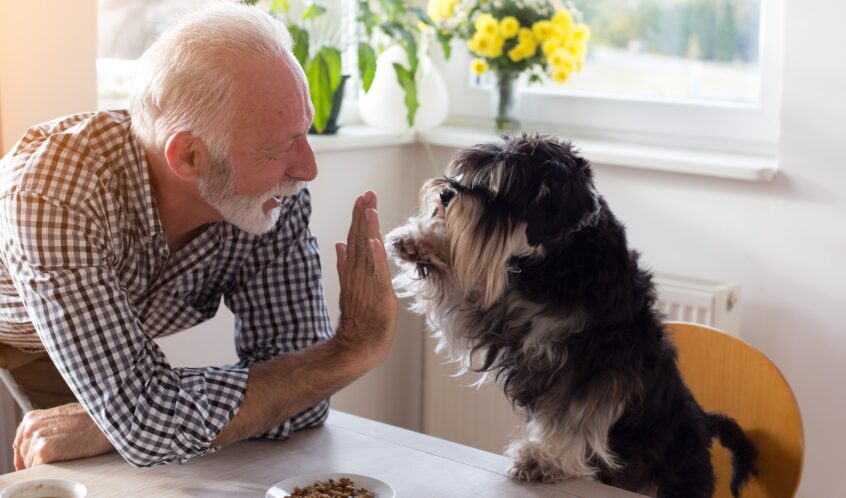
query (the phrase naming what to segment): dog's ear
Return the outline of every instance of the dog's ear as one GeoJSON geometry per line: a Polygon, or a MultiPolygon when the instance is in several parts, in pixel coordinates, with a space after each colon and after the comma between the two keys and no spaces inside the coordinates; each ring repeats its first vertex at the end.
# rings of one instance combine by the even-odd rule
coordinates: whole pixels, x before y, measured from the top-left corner
{"type": "Polygon", "coordinates": [[[568,147],[544,162],[539,174],[543,177],[536,196],[527,209],[525,217],[527,225],[526,235],[528,243],[533,246],[558,242],[568,234],[596,223],[600,207],[599,195],[594,186],[589,163],[584,159],[571,153],[568,147]]]}
{"type": "Polygon", "coordinates": [[[460,287],[464,290],[465,296],[476,299],[482,307],[487,309],[497,301],[506,288],[508,277],[508,262],[515,250],[526,243],[522,223],[518,223],[507,209],[498,209],[497,203],[487,203],[472,195],[458,195],[451,201],[446,222],[446,227],[450,240],[450,251],[453,271],[460,287]]]}

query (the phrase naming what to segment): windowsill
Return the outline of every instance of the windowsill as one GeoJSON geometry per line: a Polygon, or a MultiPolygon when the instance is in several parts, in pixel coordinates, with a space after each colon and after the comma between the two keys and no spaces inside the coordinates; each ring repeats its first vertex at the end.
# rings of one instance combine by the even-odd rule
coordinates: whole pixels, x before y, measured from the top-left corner
{"type": "Polygon", "coordinates": [[[346,150],[352,149],[380,147],[411,144],[417,142],[417,133],[412,130],[396,130],[376,128],[360,124],[342,126],[335,135],[309,135],[309,142],[315,152],[346,150]]]}
{"type": "MultiPolygon", "coordinates": [[[[646,145],[590,139],[573,139],[574,143],[585,157],[594,164],[713,177],[755,182],[770,182],[777,173],[777,159],[773,157],[646,145]]],[[[466,126],[446,125],[423,131],[379,129],[359,124],[343,126],[335,136],[310,135],[309,139],[316,152],[423,143],[434,146],[459,148],[497,140],[497,134],[489,129],[466,126]]]]}

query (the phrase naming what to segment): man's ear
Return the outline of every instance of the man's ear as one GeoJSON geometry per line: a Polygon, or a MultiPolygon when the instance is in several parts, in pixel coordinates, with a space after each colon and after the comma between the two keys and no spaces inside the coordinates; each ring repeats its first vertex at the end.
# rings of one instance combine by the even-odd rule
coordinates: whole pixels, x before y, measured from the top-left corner
{"type": "Polygon", "coordinates": [[[198,179],[207,167],[209,159],[208,150],[204,142],[187,131],[180,131],[169,136],[166,142],[164,150],[166,161],[173,174],[184,181],[192,181],[198,179]]]}

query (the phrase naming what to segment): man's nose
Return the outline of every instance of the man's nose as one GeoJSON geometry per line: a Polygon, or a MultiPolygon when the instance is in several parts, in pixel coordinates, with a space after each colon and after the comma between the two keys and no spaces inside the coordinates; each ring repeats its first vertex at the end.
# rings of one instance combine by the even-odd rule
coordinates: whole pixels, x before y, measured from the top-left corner
{"type": "Polygon", "coordinates": [[[309,143],[306,135],[295,145],[296,149],[291,166],[286,172],[287,176],[299,179],[305,181],[312,181],[316,177],[318,172],[314,152],[309,143]]]}

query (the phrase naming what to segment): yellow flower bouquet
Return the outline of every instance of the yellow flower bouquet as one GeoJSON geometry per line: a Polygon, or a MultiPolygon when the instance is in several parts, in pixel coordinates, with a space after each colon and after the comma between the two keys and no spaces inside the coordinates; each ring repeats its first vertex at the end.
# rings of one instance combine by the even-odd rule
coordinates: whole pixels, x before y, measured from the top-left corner
{"type": "Polygon", "coordinates": [[[583,70],[590,30],[583,22],[579,12],[557,0],[429,0],[427,14],[448,58],[450,41],[454,38],[466,40],[468,49],[475,57],[470,66],[477,76],[492,70],[496,75],[498,95],[496,129],[500,131],[518,129],[520,123],[512,116],[516,81],[521,74],[527,73],[529,83],[540,82],[547,79],[559,84],[566,82],[572,73],[583,70]]]}

